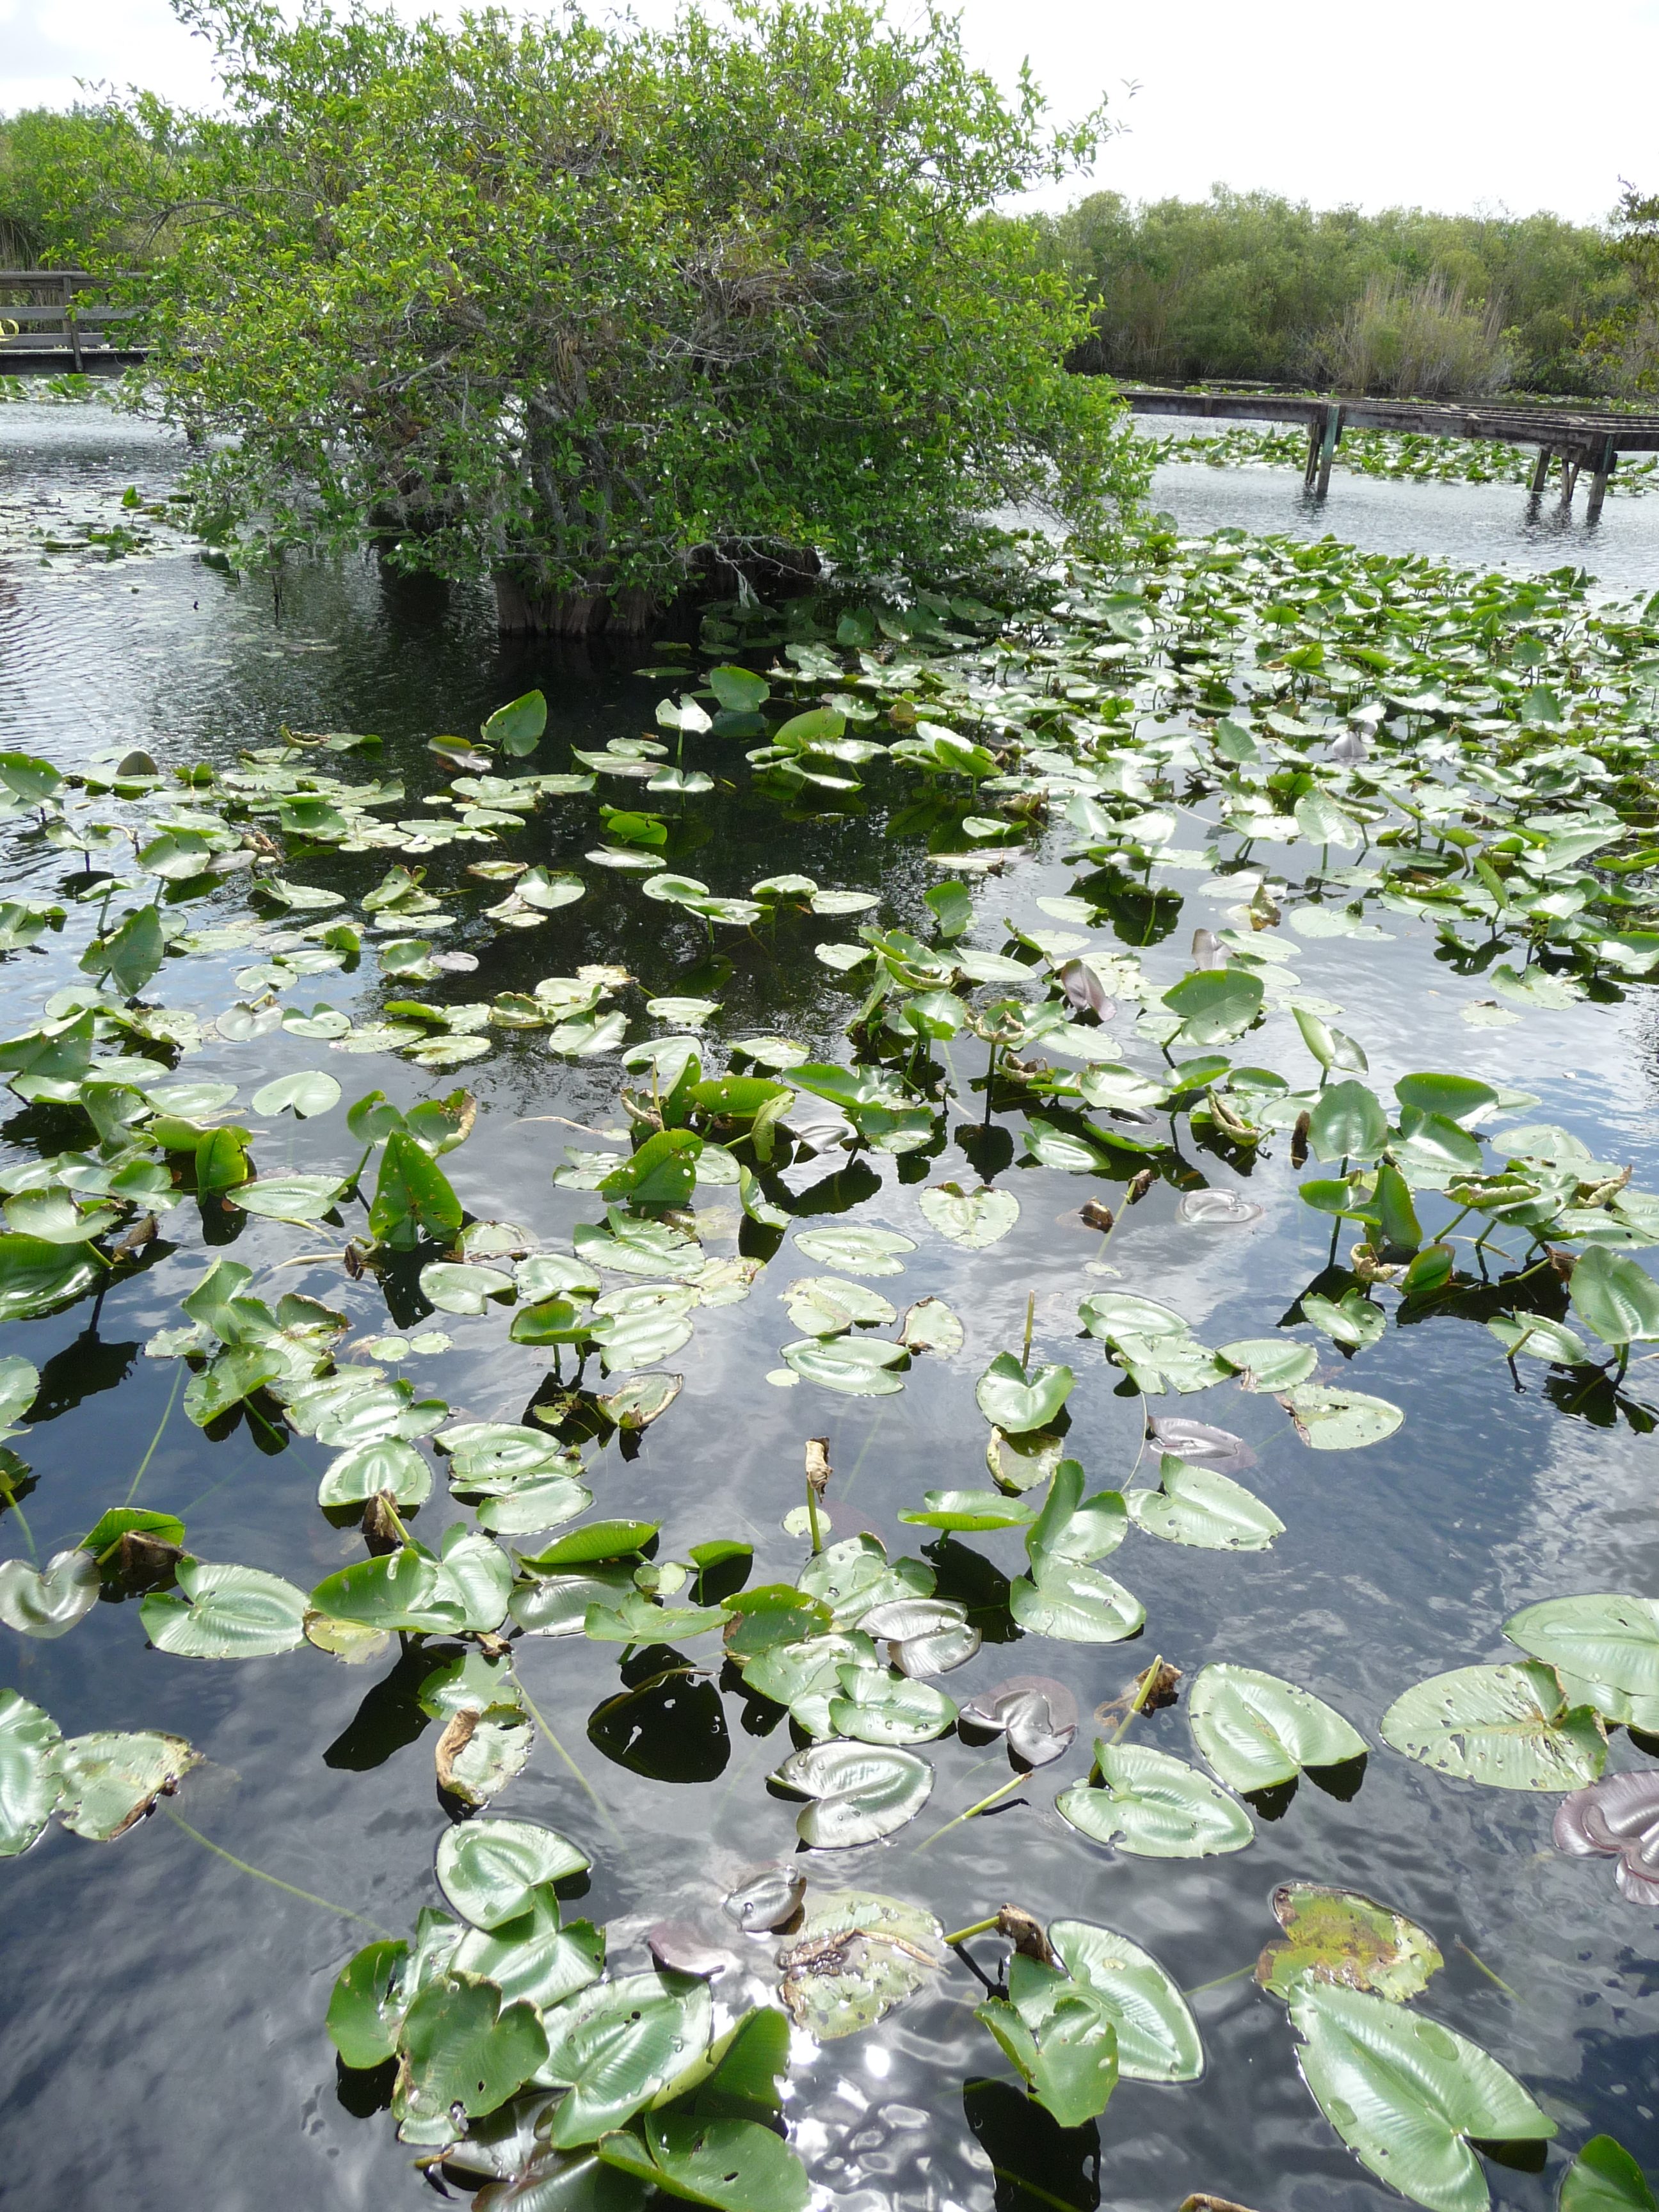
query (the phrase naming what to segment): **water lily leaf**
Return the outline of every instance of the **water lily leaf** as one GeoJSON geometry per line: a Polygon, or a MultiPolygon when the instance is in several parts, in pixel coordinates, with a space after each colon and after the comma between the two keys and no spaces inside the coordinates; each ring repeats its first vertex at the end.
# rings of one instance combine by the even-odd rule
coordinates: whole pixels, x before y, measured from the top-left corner
{"type": "Polygon", "coordinates": [[[526,2002],[502,2007],[499,1990],[488,1981],[463,1981],[445,1978],[422,1990],[410,2006],[400,2034],[401,2058],[396,2102],[401,2116],[418,2121],[445,2119],[456,2104],[471,2117],[495,2111],[544,2063],[548,2039],[534,2008],[526,2002]]]}
{"type": "Polygon", "coordinates": [[[608,1175],[599,1187],[606,1200],[626,1200],[640,1205],[681,1206],[690,1197],[697,1178],[697,1162],[704,1144],[703,1139],[690,1130],[674,1128],[653,1133],[630,1158],[608,1175]]]}
{"type": "Polygon", "coordinates": [[[607,2167],[620,2170],[675,2198],[718,2209],[716,2212],[805,2212],[812,2193],[799,2156],[765,2124],[740,2118],[699,2118],[672,2114],[647,2114],[644,2139],[630,2132],[617,2132],[602,2138],[599,2154],[607,2167]]]}
{"type": "Polygon", "coordinates": [[[1200,1046],[1225,1043],[1243,1035],[1260,1012],[1266,995],[1260,978],[1239,968],[1195,971],[1162,994],[1162,1004],[1181,1018],[1182,1042],[1200,1046]]]}
{"type": "Polygon", "coordinates": [[[1319,1354],[1314,1346],[1285,1337],[1243,1340],[1218,1347],[1216,1356],[1239,1374],[1243,1387],[1249,1390],[1276,1392],[1302,1383],[1317,1370],[1319,1354]]]}
{"type": "Polygon", "coordinates": [[[805,1378],[846,1395],[864,1396],[895,1394],[903,1387],[901,1376],[892,1371],[896,1366],[908,1366],[908,1355],[903,1345],[879,1340],[828,1339],[803,1339],[783,1346],[781,1355],[790,1369],[805,1378]]]}
{"type": "Polygon", "coordinates": [[[1305,1978],[1291,1996],[1291,2018],[1301,2039],[1297,2056],[1304,2079],[1331,2125],[1368,2169],[1431,2212],[1486,2212],[1489,2188],[1468,2139],[1497,2142],[1548,2140],[1557,2130],[1516,2079],[1480,2047],[1449,2028],[1382,1998],[1305,1978]]]}
{"type": "Polygon", "coordinates": [[[149,1812],[159,1796],[169,1793],[203,1758],[182,1737],[150,1731],[94,1733],[63,1741],[55,1754],[60,1794],[58,1812],[64,1826],[88,1839],[106,1841],[119,1836],[149,1812]]]}
{"type": "Polygon", "coordinates": [[[334,1207],[345,1187],[340,1179],[325,1176],[295,1175],[278,1177],[261,1177],[240,1184],[231,1195],[234,1205],[245,1212],[265,1218],[300,1224],[319,1221],[334,1207]]]}
{"type": "Polygon", "coordinates": [[[986,1187],[965,1192],[959,1184],[949,1182],[924,1189],[917,1194],[920,1209],[931,1227],[952,1242],[968,1249],[985,1249],[1012,1231],[1019,1216],[1019,1200],[1011,1193],[986,1187]]]}
{"type": "Polygon", "coordinates": [[[995,1491],[945,1491],[925,1492],[922,1510],[901,1511],[897,1518],[904,1523],[965,1533],[1028,1527],[1036,1517],[1037,1508],[995,1491]]]}
{"type": "Polygon", "coordinates": [[[8,1226],[21,1234],[53,1245],[68,1246],[86,1243],[106,1234],[121,1218],[118,1211],[110,1206],[82,1208],[70,1191],[59,1188],[27,1190],[5,1200],[3,1210],[8,1226]]]}
{"type": "Polygon", "coordinates": [[[965,1607],[951,1601],[930,1596],[908,1595],[873,1602],[857,1619],[862,1633],[888,1644],[891,1662],[906,1676],[918,1681],[965,1664],[981,1647],[981,1632],[969,1622],[965,1607]]]}
{"type": "Polygon", "coordinates": [[[1166,1454],[1161,1461],[1159,1489],[1132,1492],[1126,1499],[1128,1512],[1143,1532],[1174,1543],[1228,1551],[1267,1550],[1285,1525],[1260,1498],[1215,1468],[1198,1465],[1166,1454]]]}
{"type": "Polygon", "coordinates": [[[1254,1826],[1247,1811],[1189,1763],[1148,1747],[1097,1741],[1094,1753],[1101,1784],[1079,1785],[1060,1794],[1055,1806],[1065,1819],[1093,1841],[1115,1845],[1133,1855],[1157,1857],[1196,1857],[1242,1850],[1254,1839],[1254,1826]]]}
{"type": "Polygon", "coordinates": [[[1413,1109],[1425,1115],[1440,1116],[1468,1127],[1499,1104],[1499,1094],[1489,1085],[1473,1078],[1448,1073],[1424,1073],[1405,1075],[1395,1085],[1395,1095],[1402,1108],[1413,1109]]]}
{"type": "Polygon", "coordinates": [[[809,1335],[823,1338],[842,1334],[854,1326],[871,1327],[889,1325],[897,1319],[896,1309],[887,1299],[860,1284],[834,1276],[803,1278],[790,1285],[784,1297],[792,1326],[809,1335]]]}
{"type": "Polygon", "coordinates": [[[572,1235],[576,1260],[590,1269],[598,1268],[655,1279],[687,1279],[704,1266],[707,1257],[696,1238],[667,1223],[634,1219],[612,1206],[605,1224],[578,1224],[572,1235]]]}
{"type": "Polygon", "coordinates": [[[1371,1992],[1401,2004],[1420,1992],[1443,1963],[1442,1954],[1426,1932],[1402,1915],[1355,1891],[1304,1884],[1285,1884],[1274,1890],[1271,1905],[1288,1940],[1266,1946],[1257,1962],[1255,1978],[1260,1984],[1287,2000],[1303,1976],[1371,1992]]]}
{"type": "Polygon", "coordinates": [[[773,1777],[781,1785],[811,1799],[797,1817],[798,1834],[810,1847],[840,1850],[876,1840],[901,1828],[918,1814],[933,1791],[935,1774],[927,1760],[903,1748],[831,1741],[811,1745],[787,1759],[773,1777]]]}
{"type": "Polygon", "coordinates": [[[534,1732],[529,1717],[518,1704],[503,1703],[486,1707],[464,1706],[454,1711],[434,1747],[438,1787],[464,1804],[472,1806],[486,1805],[527,1764],[534,1745],[534,1732]]]}
{"type": "Polygon", "coordinates": [[[41,1639],[56,1639],[77,1624],[98,1601],[101,1583],[97,1559],[90,1550],[80,1547],[54,1553],[42,1572],[26,1561],[14,1558],[0,1565],[0,1622],[21,1633],[41,1639]]]}
{"type": "Polygon", "coordinates": [[[1237,1791],[1257,1790],[1293,1780],[1303,1768],[1334,1765],[1366,1754],[1366,1742],[1341,1715],[1305,1690],[1271,1674],[1224,1662],[1207,1664],[1196,1676],[1188,1697],[1188,1717],[1198,1747],[1219,1778],[1237,1791]]]}
{"type": "Polygon", "coordinates": [[[1619,1347],[1632,1341],[1659,1339],[1659,1285],[1635,1260],[1595,1244],[1577,1259],[1570,1284],[1572,1305],[1589,1327],[1607,1342],[1619,1347]]]}
{"type": "Polygon", "coordinates": [[[399,1507],[416,1507],[430,1496],[433,1478],[430,1468],[412,1445],[398,1438],[384,1438],[338,1455],[326,1468],[319,1484],[318,1504],[325,1508],[356,1505],[381,1492],[390,1495],[399,1507]]]}
{"type": "Polygon", "coordinates": [[[483,1819],[448,1829],[439,1843],[436,1864],[438,1881],[450,1903],[475,1927],[491,1930],[515,1919],[529,1909],[532,1891],[585,1870],[592,1863],[585,1852],[553,1830],[520,1820],[483,1819]]]}
{"type": "Polygon", "coordinates": [[[1056,1561],[1038,1565],[1030,1577],[1020,1577],[1010,1583],[1008,1602],[1013,1619],[1024,1632],[1067,1641],[1096,1644],[1116,1642],[1133,1634],[1146,1621],[1145,1607],[1133,1594],[1112,1578],[1090,1568],[1056,1561]]]}
{"type": "Polygon", "coordinates": [[[876,1228],[832,1227],[797,1231],[796,1247],[810,1259],[859,1277],[885,1277],[903,1272],[901,1255],[915,1249],[915,1242],[893,1231],[876,1228]]]}
{"type": "Polygon", "coordinates": [[[55,1759],[61,1736],[57,1723],[40,1708],[26,1700],[15,1689],[0,1690],[0,1856],[18,1856],[38,1840],[58,1801],[61,1788],[55,1759]]]}
{"type": "MultiPolygon", "coordinates": [[[[846,1664],[838,1670],[841,1693],[829,1698],[827,1718],[835,1735],[878,1745],[908,1745],[938,1738],[954,1725],[957,1713],[954,1702],[929,1681],[909,1678],[903,1673],[846,1664]]],[[[974,1649],[978,1649],[978,1632],[973,1631],[974,1649]]]]}
{"type": "Polygon", "coordinates": [[[243,1565],[204,1562],[185,1558],[177,1565],[177,1592],[154,1592],[141,1601],[140,1616],[146,1636],[155,1648],[184,1657],[216,1660],[262,1656],[295,1650],[304,1639],[305,1595],[282,1577],[243,1565]]]}
{"type": "Polygon", "coordinates": [[[1029,1375],[1014,1354],[1005,1352],[994,1358],[976,1385],[976,1401],[986,1419],[1008,1434],[1018,1435],[1048,1427],[1065,1405],[1077,1378],[1069,1366],[1052,1364],[1041,1367],[1029,1375]]]}
{"type": "Polygon", "coordinates": [[[107,1271],[79,1243],[60,1244],[27,1234],[0,1234],[0,1322],[45,1315],[78,1297],[96,1281],[103,1279],[107,1271]]]}
{"type": "Polygon", "coordinates": [[[1306,1383],[1291,1388],[1279,1400],[1291,1414],[1300,1439],[1310,1448],[1322,1450],[1349,1449],[1372,1445],[1394,1433],[1405,1418],[1401,1409],[1387,1401],[1361,1393],[1306,1383]]]}
{"type": "Polygon", "coordinates": [[[1105,2005],[1093,1988],[1017,1952],[1008,1966],[1008,1999],[993,1998],[975,2012],[1029,2085],[1032,2097],[1064,2128],[1080,2128],[1103,2111],[1117,2083],[1118,2066],[1115,2028],[1105,2005]]]}
{"type": "Polygon", "coordinates": [[[1117,1291],[1096,1292],[1079,1302],[1079,1320],[1090,1334],[1110,1342],[1123,1335],[1153,1340],[1164,1337],[1184,1337],[1188,1325],[1174,1310],[1139,1294],[1117,1291]]]}
{"type": "Polygon", "coordinates": [[[1202,2045],[1191,2012],[1172,1978],[1151,1954],[1117,1932],[1083,1920],[1061,1919],[1049,1923],[1047,1936],[1057,1959],[1074,1981],[1089,1988],[1103,2002],[1116,2033],[1119,2070],[1124,2078],[1174,2082],[1198,2080],[1204,2069],[1202,2045]]]}
{"type": "Polygon", "coordinates": [[[1047,1500],[1025,1537],[1027,1553],[1039,1577],[1046,1565],[1085,1565],[1118,1549],[1127,1531],[1127,1516],[1124,1498],[1117,1492],[1103,1492],[1086,1501],[1083,1500],[1084,1471],[1079,1462],[1067,1458],[1056,1468],[1047,1500]]]}
{"type": "Polygon", "coordinates": [[[1021,1675],[1007,1679],[990,1690],[979,1692],[961,1711],[970,1726],[1006,1735],[1012,1757],[1030,1769],[1048,1764],[1063,1754],[1075,1736],[1078,1722],[1077,1701],[1066,1686],[1048,1677],[1021,1675]]]}
{"type": "Polygon", "coordinates": [[[1613,1593],[1550,1599],[1522,1609],[1504,1623],[1504,1634],[1530,1656],[1575,1676],[1642,1697],[1659,1697],[1659,1603],[1642,1598],[1613,1593]]]}
{"type": "Polygon", "coordinates": [[[781,2001],[793,2022],[822,2042],[837,2039],[870,2027],[927,1984],[929,1976],[945,1966],[942,1925],[923,1906],[854,1888],[817,1893],[789,1948],[780,1954],[781,2001]]]}
{"type": "Polygon", "coordinates": [[[459,1315],[483,1315],[489,1300],[510,1301],[516,1294],[514,1277],[499,1270],[477,1264],[441,1261],[427,1264],[419,1273],[422,1295],[439,1310],[459,1315]]]}
{"type": "Polygon", "coordinates": [[[549,2054],[541,2075],[570,2090],[554,2114],[549,2138],[557,2148],[599,2140],[666,2090],[702,2057],[708,2046],[713,2013],[707,1983],[648,1973],[626,1977],[582,1992],[557,2011],[550,2021],[549,2054]]]}
{"type": "Polygon", "coordinates": [[[1564,1791],[1579,1789],[1600,1777],[1606,1757],[1605,1735],[1596,1716],[1585,1707],[1571,1707],[1552,1668],[1529,1660],[1522,1663],[1458,1668],[1426,1680],[1401,1694],[1382,1717],[1381,1734],[1393,1748],[1445,1774],[1498,1788],[1564,1791]]]}
{"type": "Polygon", "coordinates": [[[538,689],[528,692],[494,712],[482,725],[481,733],[485,744],[499,747],[507,756],[521,757],[534,750],[546,727],[547,710],[545,697],[538,689]]]}
{"type": "Polygon", "coordinates": [[[20,1433],[15,1425],[27,1414],[38,1394],[40,1382],[40,1373],[33,1363],[17,1355],[0,1356],[0,1438],[20,1433]]]}
{"type": "Polygon", "coordinates": [[[634,1376],[614,1391],[599,1397],[597,1403],[612,1422],[623,1430],[637,1431],[644,1428],[660,1416],[680,1394],[684,1377],[659,1371],[634,1376]]]}
{"type": "Polygon", "coordinates": [[[320,1071],[304,1071],[270,1081],[253,1095],[252,1103],[253,1112],[260,1115],[272,1115],[289,1109],[300,1119],[315,1118],[331,1110],[342,1096],[341,1085],[332,1076],[320,1071]]]}
{"type": "Polygon", "coordinates": [[[334,1983],[326,2018],[327,2032],[347,2067],[362,2069],[375,2068],[395,2055],[402,2010],[399,2002],[403,1970],[410,1953],[407,1942],[390,1940],[372,1943],[356,1953],[334,1983]]]}
{"type": "Polygon", "coordinates": [[[1343,1292],[1340,1301],[1331,1301],[1311,1292],[1304,1292],[1300,1302],[1303,1317],[1336,1342],[1350,1348],[1364,1348],[1379,1341],[1387,1330],[1387,1316],[1382,1309],[1366,1299],[1359,1291],[1352,1287],[1343,1292]]]}
{"type": "Polygon", "coordinates": [[[1564,1324],[1538,1315],[1498,1316],[1487,1320],[1486,1326],[1510,1358],[1523,1355],[1564,1365],[1584,1364],[1591,1360],[1589,1347],[1577,1333],[1564,1324]]]}
{"type": "Polygon", "coordinates": [[[1602,2134],[1588,2141],[1562,2178],[1559,2199],[1559,2212],[1659,2212],[1659,2200],[1635,2159],[1613,2139],[1602,2134]]]}

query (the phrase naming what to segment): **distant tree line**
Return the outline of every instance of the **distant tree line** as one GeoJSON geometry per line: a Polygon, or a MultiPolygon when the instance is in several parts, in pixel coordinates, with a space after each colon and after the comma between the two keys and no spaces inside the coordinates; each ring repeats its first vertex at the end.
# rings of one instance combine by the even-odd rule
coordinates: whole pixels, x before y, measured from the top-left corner
{"type": "Polygon", "coordinates": [[[1577,225],[1549,214],[1447,216],[1401,207],[1368,216],[1352,208],[1321,210],[1272,194],[1215,188],[1206,200],[1134,203],[1115,192],[1098,193],[1038,225],[1041,255],[1079,283],[1095,315],[1091,364],[1125,378],[1255,380],[1427,395],[1513,388],[1544,394],[1634,396],[1652,389],[1659,366],[1659,252],[1655,250],[1655,204],[1631,191],[1607,227],[1577,225]]]}

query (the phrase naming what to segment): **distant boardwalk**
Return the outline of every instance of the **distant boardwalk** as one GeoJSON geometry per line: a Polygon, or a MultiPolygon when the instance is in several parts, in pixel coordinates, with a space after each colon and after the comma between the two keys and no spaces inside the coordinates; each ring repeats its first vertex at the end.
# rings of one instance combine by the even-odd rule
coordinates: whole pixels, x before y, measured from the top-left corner
{"type": "Polygon", "coordinates": [[[1620,453],[1659,452],[1659,415],[1615,414],[1596,410],[1471,402],[1436,403],[1359,398],[1346,399],[1206,387],[1194,390],[1124,386],[1121,395],[1136,414],[1304,423],[1309,431],[1304,484],[1316,496],[1325,495],[1337,447],[1346,429],[1377,430],[1537,446],[1540,453],[1529,488],[1534,497],[1543,494],[1553,461],[1561,462],[1561,505],[1570,507],[1581,471],[1591,477],[1587,520],[1597,520],[1620,453]]]}

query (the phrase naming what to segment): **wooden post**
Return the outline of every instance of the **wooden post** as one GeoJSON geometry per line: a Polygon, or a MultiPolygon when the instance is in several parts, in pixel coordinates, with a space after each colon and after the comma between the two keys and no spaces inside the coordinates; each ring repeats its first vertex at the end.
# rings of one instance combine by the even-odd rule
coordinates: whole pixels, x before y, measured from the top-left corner
{"type": "Polygon", "coordinates": [[[1322,441],[1322,426],[1316,422],[1310,422],[1308,432],[1308,448],[1304,472],[1304,492],[1311,494],[1314,490],[1319,468],[1322,441]]]}
{"type": "Polygon", "coordinates": [[[1323,430],[1316,492],[1316,496],[1322,501],[1326,497],[1335,453],[1341,437],[1346,409],[1339,404],[1328,408],[1323,430]]]}
{"type": "Polygon", "coordinates": [[[1535,500],[1540,497],[1546,487],[1552,459],[1552,453],[1549,446],[1544,445],[1540,447],[1537,460],[1529,486],[1529,496],[1535,500]]]}
{"type": "Polygon", "coordinates": [[[1609,478],[1617,465],[1617,453],[1613,436],[1609,434],[1604,441],[1602,449],[1596,463],[1586,512],[1586,524],[1592,525],[1599,522],[1609,478]]]}
{"type": "Polygon", "coordinates": [[[62,281],[65,325],[76,374],[84,373],[78,327],[75,310],[72,280],[66,275],[62,281]]]}
{"type": "Polygon", "coordinates": [[[1562,513],[1570,513],[1581,465],[1581,458],[1564,453],[1562,459],[1562,480],[1559,507],[1562,513]]]}

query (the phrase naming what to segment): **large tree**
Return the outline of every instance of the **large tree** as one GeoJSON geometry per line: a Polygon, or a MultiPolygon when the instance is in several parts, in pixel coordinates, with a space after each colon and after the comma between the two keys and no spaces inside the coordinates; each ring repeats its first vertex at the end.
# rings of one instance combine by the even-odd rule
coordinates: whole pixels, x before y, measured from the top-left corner
{"type": "Polygon", "coordinates": [[[572,9],[520,24],[490,11],[446,26],[309,0],[295,22],[260,0],[179,0],[181,12],[216,42],[227,114],[180,118],[175,138],[191,148],[152,283],[155,392],[173,418],[217,436],[198,472],[205,496],[249,546],[343,545],[373,536],[397,565],[451,577],[494,577],[504,626],[571,630],[643,624],[701,558],[819,560],[863,574],[964,566],[982,515],[1033,501],[1097,537],[1144,483],[1109,386],[1062,369],[1086,325],[1068,279],[1036,264],[1028,228],[994,212],[998,201],[1088,156],[1099,123],[1052,132],[1029,80],[1012,100],[965,64],[954,23],[933,12],[904,30],[860,0],[741,0],[719,24],[690,5],[666,33],[599,27],[572,9]]]}

